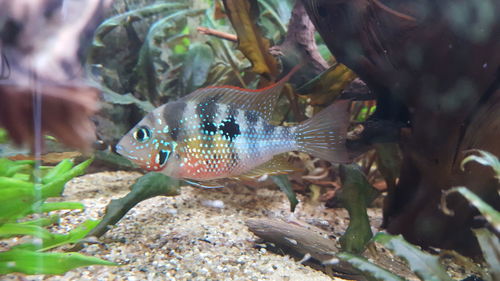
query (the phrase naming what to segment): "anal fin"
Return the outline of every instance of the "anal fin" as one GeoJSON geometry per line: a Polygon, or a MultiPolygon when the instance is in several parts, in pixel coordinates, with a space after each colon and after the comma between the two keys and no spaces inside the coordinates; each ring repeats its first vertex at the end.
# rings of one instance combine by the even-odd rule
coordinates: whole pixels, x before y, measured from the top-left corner
{"type": "Polygon", "coordinates": [[[235,178],[243,180],[256,180],[266,175],[270,176],[271,175],[285,174],[293,172],[299,170],[291,164],[288,160],[287,154],[280,154],[275,156],[269,161],[243,174],[236,177],[235,178]]]}
{"type": "Polygon", "coordinates": [[[198,187],[210,189],[217,188],[222,188],[225,186],[219,182],[215,181],[201,181],[203,182],[198,181],[188,180],[183,180],[190,185],[198,187]]]}

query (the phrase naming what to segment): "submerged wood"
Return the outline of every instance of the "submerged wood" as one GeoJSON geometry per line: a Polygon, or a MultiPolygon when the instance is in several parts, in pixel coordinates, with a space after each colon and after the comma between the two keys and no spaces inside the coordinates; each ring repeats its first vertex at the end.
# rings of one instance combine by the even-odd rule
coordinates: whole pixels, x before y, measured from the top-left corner
{"type": "Polygon", "coordinates": [[[249,219],[245,223],[253,233],[267,242],[273,243],[285,249],[290,249],[303,256],[309,256],[324,265],[331,266],[335,275],[347,278],[359,280],[364,280],[357,270],[347,263],[337,259],[335,255],[340,250],[335,246],[335,242],[329,239],[325,238],[313,231],[293,223],[289,223],[273,219],[249,219]]]}
{"type": "Polygon", "coordinates": [[[302,62],[306,62],[300,71],[295,75],[292,81],[295,85],[302,85],[311,79],[329,68],[329,64],[322,57],[318,50],[315,38],[315,28],[308,16],[304,7],[301,1],[297,1],[294,5],[288,26],[288,30],[284,41],[279,45],[274,46],[269,49],[271,53],[281,58],[285,74],[296,65],[302,62]]]}
{"type": "Polygon", "coordinates": [[[492,0],[478,1],[473,0],[413,1],[392,0],[379,1],[357,0],[350,1],[302,0],[312,21],[336,59],[356,72],[377,98],[377,109],[371,120],[405,124],[406,128],[399,133],[403,159],[397,187],[389,192],[384,215],[384,224],[391,233],[401,233],[411,242],[427,247],[453,248],[470,255],[478,253],[477,241],[470,229],[477,226],[474,217],[477,213],[466,201],[459,197],[449,198],[448,204],[455,212],[455,216],[447,216],[438,208],[442,191],[458,185],[465,185],[496,208],[500,210],[500,199],[497,192],[498,184],[488,169],[472,163],[467,173],[460,170],[460,163],[467,149],[484,149],[500,157],[500,51],[500,18],[493,15],[500,14],[500,2],[492,0]],[[458,9],[464,13],[460,14],[452,13],[458,9]]]}

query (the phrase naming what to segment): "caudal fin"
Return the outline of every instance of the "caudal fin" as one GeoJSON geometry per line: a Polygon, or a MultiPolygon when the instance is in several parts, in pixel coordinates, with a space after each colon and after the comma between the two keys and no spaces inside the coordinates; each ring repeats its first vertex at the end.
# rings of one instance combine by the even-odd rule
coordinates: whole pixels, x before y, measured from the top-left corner
{"type": "Polygon", "coordinates": [[[297,144],[300,151],[304,152],[331,162],[342,163],[350,162],[347,151],[345,146],[345,142],[347,131],[349,124],[349,109],[350,101],[345,100],[336,102],[315,115],[310,119],[305,121],[297,126],[297,144]]]}

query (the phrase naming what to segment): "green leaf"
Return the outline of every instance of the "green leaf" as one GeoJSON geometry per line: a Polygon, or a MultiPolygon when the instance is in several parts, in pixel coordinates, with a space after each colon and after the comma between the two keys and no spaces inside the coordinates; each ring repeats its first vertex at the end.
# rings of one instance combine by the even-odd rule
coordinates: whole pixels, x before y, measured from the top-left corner
{"type": "Polygon", "coordinates": [[[287,26],[292,10],[292,6],[293,4],[289,1],[284,0],[276,1],[262,0],[258,0],[259,4],[264,8],[266,12],[270,14],[273,20],[277,23],[281,33],[285,33],[287,30],[287,26]],[[274,8],[274,5],[277,5],[277,9],[274,8]]]}
{"type": "Polygon", "coordinates": [[[82,239],[94,228],[100,223],[100,220],[87,220],[81,224],[76,228],[72,230],[67,234],[54,236],[51,240],[44,240],[42,246],[43,244],[41,251],[45,251],[52,248],[67,244],[76,243],[82,239]]]}
{"type": "Polygon", "coordinates": [[[50,202],[48,203],[42,203],[40,211],[43,212],[48,212],[58,210],[78,210],[76,209],[82,210],[84,209],[84,205],[82,203],[78,202],[50,202]]]}
{"type": "Polygon", "coordinates": [[[400,276],[396,275],[385,269],[376,265],[364,258],[350,253],[343,252],[343,253],[336,254],[338,258],[347,262],[353,266],[367,275],[372,277],[376,280],[385,281],[401,281],[405,280],[400,276]]]}
{"type": "Polygon", "coordinates": [[[69,159],[65,159],[62,161],[49,171],[42,179],[42,183],[49,183],[53,181],[64,173],[68,172],[73,166],[73,162],[69,159]]]}
{"type": "Polygon", "coordinates": [[[105,162],[118,168],[125,169],[137,168],[138,166],[126,158],[120,155],[110,151],[105,150],[107,151],[96,151],[95,150],[94,155],[97,160],[105,162]]]}
{"type": "Polygon", "coordinates": [[[483,257],[489,266],[489,272],[490,276],[489,280],[500,280],[500,241],[498,237],[486,229],[473,229],[480,246],[483,253],[483,257]]]}
{"type": "Polygon", "coordinates": [[[305,95],[311,99],[311,104],[314,105],[329,104],[339,96],[342,90],[346,88],[346,86],[356,78],[356,74],[344,65],[337,63],[332,66],[315,77],[308,82],[296,89],[297,93],[305,95]]]}
{"type": "Polygon", "coordinates": [[[2,128],[0,128],[0,144],[3,144],[8,142],[9,140],[8,135],[6,130],[2,128]]]}
{"type": "Polygon", "coordinates": [[[471,152],[475,152],[479,153],[479,157],[478,155],[470,155],[465,158],[462,162],[461,165],[461,169],[464,170],[465,168],[465,164],[472,161],[478,162],[479,164],[491,167],[494,171],[496,175],[496,178],[500,180],[500,162],[496,156],[488,152],[480,150],[470,150],[471,152]]]}
{"type": "Polygon", "coordinates": [[[21,225],[29,225],[46,226],[59,223],[60,219],[60,216],[58,215],[51,215],[53,216],[38,218],[40,219],[31,220],[18,223],[21,225]]]}
{"type": "Polygon", "coordinates": [[[390,250],[396,255],[404,259],[408,264],[411,269],[421,280],[430,281],[453,281],[453,279],[447,274],[445,269],[439,262],[438,257],[429,254],[421,250],[415,246],[409,243],[400,235],[394,236],[384,233],[379,233],[374,237],[374,241],[383,245],[390,250]]]}
{"type": "Polygon", "coordinates": [[[289,180],[287,175],[274,175],[276,176],[271,176],[271,178],[275,184],[279,187],[282,192],[284,192],[288,199],[290,203],[290,206],[291,212],[294,212],[295,208],[298,203],[298,201],[292,187],[290,180],[289,180]]]}
{"type": "Polygon", "coordinates": [[[42,239],[51,239],[53,234],[47,230],[40,226],[34,225],[25,225],[17,223],[4,223],[0,228],[0,237],[4,238],[9,237],[21,235],[29,235],[34,237],[38,237],[42,239]]]}
{"type": "Polygon", "coordinates": [[[399,178],[402,162],[402,158],[400,149],[398,143],[375,143],[374,146],[376,150],[377,156],[377,165],[380,172],[388,185],[389,193],[393,193],[396,187],[397,179],[399,178]]]}
{"type": "MultiPolygon", "coordinates": [[[[49,197],[55,197],[61,194],[65,184],[71,179],[79,175],[83,174],[84,171],[92,161],[92,159],[83,162],[57,177],[49,183],[42,186],[40,190],[36,191],[33,183],[17,180],[10,178],[0,177],[0,224],[14,220],[28,214],[40,211],[39,207],[43,206],[38,205],[32,206],[35,202],[39,202],[41,205],[41,201],[49,197]]],[[[68,206],[75,207],[80,210],[81,206],[73,204],[68,206]]]]}
{"type": "MultiPolygon", "coordinates": [[[[143,85],[139,87],[147,90],[148,99],[152,101],[165,94],[165,88],[168,88],[166,83],[173,70],[175,63],[173,60],[173,53],[169,53],[165,46],[168,42],[173,43],[173,41],[178,42],[177,47],[183,49],[188,47],[184,43],[188,40],[184,34],[179,34],[185,25],[186,18],[201,15],[205,11],[201,9],[184,9],[165,16],[161,19],[152,24],[148,31],[145,41],[140,50],[138,63],[134,71],[143,85]]],[[[169,47],[175,50],[176,45],[169,45],[169,47]]],[[[182,50],[177,50],[177,54],[185,52],[182,50]]]]}
{"type": "Polygon", "coordinates": [[[95,33],[96,35],[94,39],[93,45],[97,47],[104,47],[103,38],[110,32],[117,27],[125,25],[133,22],[138,21],[144,18],[157,16],[165,12],[174,11],[180,9],[186,9],[188,8],[187,4],[183,3],[177,3],[160,3],[147,6],[143,7],[120,14],[110,18],[106,20],[96,29],[95,33]]]}
{"type": "Polygon", "coordinates": [[[0,188],[0,224],[7,222],[11,222],[18,218],[23,216],[27,214],[31,210],[31,206],[34,202],[34,189],[16,188],[10,188],[4,189],[0,188]]]}
{"type": "Polygon", "coordinates": [[[31,190],[34,188],[34,184],[30,182],[27,182],[22,180],[16,179],[9,177],[0,177],[0,188],[1,190],[8,189],[24,189],[31,190]]]}
{"type": "Polygon", "coordinates": [[[10,177],[14,176],[18,172],[30,169],[32,164],[33,164],[33,161],[12,161],[7,158],[1,158],[0,161],[0,176],[3,177],[10,177]]]}
{"type": "Polygon", "coordinates": [[[197,43],[190,46],[190,47],[183,65],[182,76],[183,94],[188,94],[204,85],[207,79],[208,74],[214,60],[214,55],[211,47],[205,44],[197,43]]]}
{"type": "Polygon", "coordinates": [[[0,176],[7,176],[7,172],[10,167],[13,166],[12,160],[11,162],[8,158],[0,158],[0,176]]]}
{"type": "Polygon", "coordinates": [[[51,182],[42,186],[41,195],[43,199],[50,197],[55,197],[60,196],[65,185],[68,181],[77,176],[82,175],[87,167],[92,163],[93,159],[89,159],[85,161],[74,167],[70,170],[62,174],[56,178],[51,182]]]}
{"type": "Polygon", "coordinates": [[[352,253],[360,253],[364,250],[367,243],[372,237],[372,233],[370,224],[366,209],[375,197],[378,192],[373,188],[367,180],[365,175],[355,163],[348,165],[341,165],[339,170],[342,183],[342,187],[337,196],[341,201],[343,205],[348,211],[350,219],[349,225],[346,231],[339,241],[344,251],[352,253]]]}
{"type": "Polygon", "coordinates": [[[500,212],[497,211],[478,196],[474,193],[465,187],[455,187],[445,192],[444,197],[451,193],[457,192],[464,196],[473,206],[477,208],[489,223],[494,227],[497,232],[500,232],[500,212]]]}
{"type": "Polygon", "coordinates": [[[97,226],[101,222],[98,220],[87,220],[76,228],[72,230],[66,234],[61,234],[51,233],[47,231],[50,235],[44,234],[39,234],[33,233],[32,237],[33,236],[38,237],[42,239],[41,243],[35,242],[22,244],[14,247],[17,249],[44,251],[63,245],[69,244],[73,244],[78,242],[85,237],[91,230],[97,226]]]}
{"type": "Polygon", "coordinates": [[[116,265],[116,264],[108,261],[102,260],[98,258],[85,256],[78,253],[44,253],[18,249],[14,249],[9,251],[0,253],[0,274],[6,274],[16,272],[28,274],[63,274],[72,269],[83,266],[96,265],[116,265]]]}
{"type": "Polygon", "coordinates": [[[47,172],[43,178],[44,184],[34,184],[28,174],[17,173],[28,168],[32,174],[31,162],[0,159],[0,168],[2,176],[0,178],[0,239],[15,236],[30,236],[34,238],[31,243],[25,243],[14,246],[8,251],[0,252],[0,274],[5,274],[13,272],[19,272],[29,274],[61,274],[76,267],[96,264],[105,265],[114,265],[113,263],[75,253],[42,253],[43,251],[66,244],[77,243],[89,233],[99,222],[88,220],[67,234],[52,233],[43,227],[58,222],[59,216],[44,217],[30,221],[16,222],[17,219],[34,212],[45,212],[63,209],[83,209],[82,203],[65,202],[56,202],[44,203],[45,198],[56,196],[63,190],[65,183],[74,177],[83,173],[93,159],[89,159],[72,168],[73,164],[68,160],[64,160],[47,172]],[[18,180],[18,176],[28,176],[28,181],[18,180]]]}

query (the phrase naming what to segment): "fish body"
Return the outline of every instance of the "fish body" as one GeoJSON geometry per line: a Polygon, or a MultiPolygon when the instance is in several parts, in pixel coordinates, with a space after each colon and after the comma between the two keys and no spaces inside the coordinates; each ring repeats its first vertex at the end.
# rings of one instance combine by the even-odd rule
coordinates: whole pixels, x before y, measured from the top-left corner
{"type": "Polygon", "coordinates": [[[270,123],[270,117],[283,86],[293,72],[275,84],[261,90],[250,90],[227,86],[223,87],[211,87],[200,89],[179,100],[167,103],[157,108],[144,117],[133,129],[122,138],[116,147],[118,152],[148,170],[158,171],[175,178],[191,180],[200,182],[225,178],[254,178],[267,174],[285,173],[294,170],[281,154],[291,151],[303,151],[333,162],[347,162],[348,158],[344,145],[346,132],[349,121],[348,109],[349,101],[337,102],[308,120],[296,126],[276,126],[270,123]]]}

